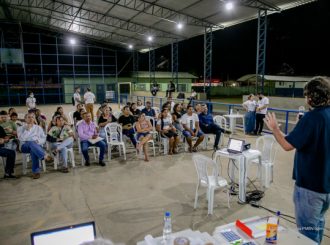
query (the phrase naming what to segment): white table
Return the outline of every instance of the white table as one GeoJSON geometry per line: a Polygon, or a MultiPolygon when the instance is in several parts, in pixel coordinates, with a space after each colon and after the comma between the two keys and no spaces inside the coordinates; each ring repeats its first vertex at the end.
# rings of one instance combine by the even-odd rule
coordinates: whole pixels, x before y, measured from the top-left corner
{"type": "MultiPolygon", "coordinates": [[[[246,191],[247,169],[247,163],[251,161],[252,160],[258,159],[259,160],[260,168],[262,163],[261,158],[261,152],[257,150],[250,149],[245,151],[242,152],[244,153],[236,154],[228,153],[227,148],[224,148],[219,150],[214,154],[214,159],[217,163],[218,158],[223,157],[230,159],[238,163],[237,165],[239,173],[239,202],[244,203],[245,203],[246,199],[246,191]]],[[[231,163],[229,172],[231,180],[234,180],[234,172],[235,168],[234,168],[231,163]]]]}
{"type": "Polygon", "coordinates": [[[244,128],[245,122],[244,115],[240,114],[227,114],[223,116],[230,119],[229,120],[231,134],[232,136],[235,132],[236,124],[236,120],[238,119],[242,119],[243,121],[243,130],[244,128]]]}
{"type": "MultiPolygon", "coordinates": [[[[283,227],[285,228],[283,230],[279,229],[277,235],[278,233],[278,238],[277,245],[312,245],[317,245],[317,243],[295,230],[283,227]]],[[[227,229],[230,229],[238,234],[246,241],[254,241],[258,244],[268,244],[266,243],[265,242],[265,237],[261,237],[256,239],[252,239],[248,237],[245,233],[240,230],[236,228],[235,222],[227,224],[215,228],[215,229],[213,233],[213,237],[217,240],[218,244],[229,244],[220,234],[219,236],[219,231],[227,229]]],[[[246,222],[260,218],[259,216],[255,216],[241,221],[246,222]]],[[[281,225],[281,219],[280,219],[280,226],[284,227],[281,225]]]]}

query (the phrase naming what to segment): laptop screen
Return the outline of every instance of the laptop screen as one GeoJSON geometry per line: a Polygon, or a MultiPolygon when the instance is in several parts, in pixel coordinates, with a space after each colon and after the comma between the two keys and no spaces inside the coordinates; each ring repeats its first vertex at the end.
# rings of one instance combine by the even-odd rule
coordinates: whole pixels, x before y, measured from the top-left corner
{"type": "Polygon", "coordinates": [[[84,242],[91,241],[95,240],[96,235],[95,226],[95,222],[90,222],[69,226],[48,230],[37,232],[31,233],[31,244],[34,245],[78,245],[84,242]]]}
{"type": "Polygon", "coordinates": [[[228,147],[227,148],[228,152],[239,153],[241,153],[243,150],[244,144],[244,140],[241,140],[230,138],[228,143],[228,147]]]}

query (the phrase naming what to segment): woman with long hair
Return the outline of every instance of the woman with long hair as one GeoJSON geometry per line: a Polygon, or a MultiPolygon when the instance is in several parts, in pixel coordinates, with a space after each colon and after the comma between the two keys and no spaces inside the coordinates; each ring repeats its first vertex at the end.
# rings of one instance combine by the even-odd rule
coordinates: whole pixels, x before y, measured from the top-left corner
{"type": "Polygon", "coordinates": [[[148,144],[147,142],[152,139],[152,134],[150,133],[152,130],[153,129],[151,124],[149,120],[147,120],[144,113],[141,113],[138,118],[138,120],[135,125],[137,134],[137,139],[139,142],[137,145],[137,150],[141,151],[143,148],[144,156],[144,161],[149,161],[148,148],[148,144]]]}

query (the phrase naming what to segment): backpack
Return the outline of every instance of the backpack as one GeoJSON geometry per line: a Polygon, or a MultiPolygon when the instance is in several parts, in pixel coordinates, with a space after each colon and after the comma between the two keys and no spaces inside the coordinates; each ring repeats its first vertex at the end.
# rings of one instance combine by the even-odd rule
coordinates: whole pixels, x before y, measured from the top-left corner
{"type": "Polygon", "coordinates": [[[72,105],[75,106],[75,100],[73,95],[72,98],[72,105]]]}

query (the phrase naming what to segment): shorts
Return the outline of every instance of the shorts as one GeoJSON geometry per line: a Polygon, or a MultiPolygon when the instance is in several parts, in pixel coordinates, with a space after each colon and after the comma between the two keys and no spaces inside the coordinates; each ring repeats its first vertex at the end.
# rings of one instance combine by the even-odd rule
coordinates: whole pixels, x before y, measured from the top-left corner
{"type": "Polygon", "coordinates": [[[138,133],[137,136],[137,140],[138,140],[142,137],[146,137],[146,136],[151,134],[148,132],[144,132],[146,133],[138,133]]]}
{"type": "MultiPolygon", "coordinates": [[[[185,131],[182,132],[185,137],[187,138],[191,138],[192,136],[190,132],[190,131],[183,130],[185,131]]],[[[200,136],[204,135],[202,131],[200,129],[197,133],[197,137],[202,137],[200,136]]],[[[195,130],[192,131],[196,132],[196,128],[195,130]]]]}
{"type": "Polygon", "coordinates": [[[165,137],[168,138],[176,137],[179,135],[177,133],[172,131],[169,131],[166,133],[161,134],[161,135],[164,139],[165,137]]]}

